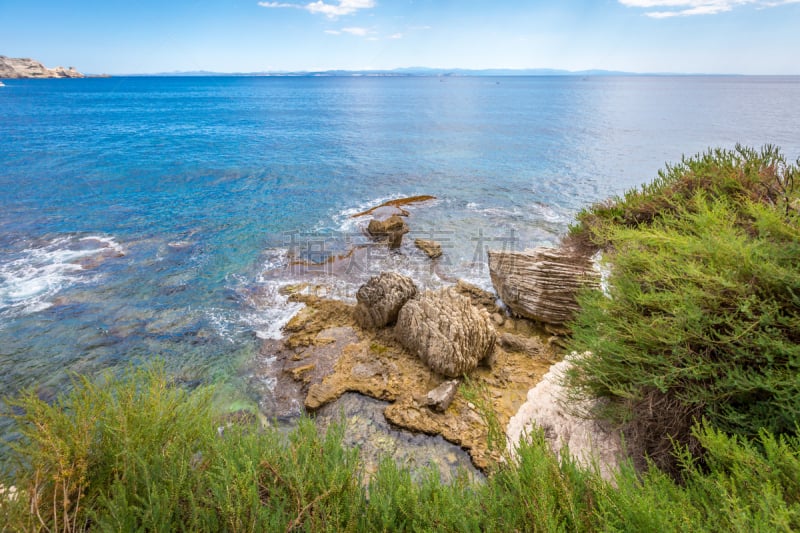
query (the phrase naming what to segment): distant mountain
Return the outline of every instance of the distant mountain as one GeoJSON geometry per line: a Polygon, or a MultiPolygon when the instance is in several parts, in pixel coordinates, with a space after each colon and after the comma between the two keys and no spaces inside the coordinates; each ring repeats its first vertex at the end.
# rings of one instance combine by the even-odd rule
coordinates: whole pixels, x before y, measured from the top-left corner
{"type": "Polygon", "coordinates": [[[72,67],[66,69],[60,66],[50,70],[37,61],[29,58],[11,58],[4,56],[0,56],[0,79],[27,78],[81,78],[86,77],[72,67]]]}
{"type": "Polygon", "coordinates": [[[405,77],[424,76],[445,77],[468,76],[609,76],[638,75],[634,73],[618,71],[598,70],[573,71],[553,69],[444,69],[421,67],[410,67],[387,70],[337,70],[315,71],[288,71],[242,72],[228,73],[205,71],[181,71],[150,74],[140,74],[136,76],[240,76],[303,77],[405,77]]]}

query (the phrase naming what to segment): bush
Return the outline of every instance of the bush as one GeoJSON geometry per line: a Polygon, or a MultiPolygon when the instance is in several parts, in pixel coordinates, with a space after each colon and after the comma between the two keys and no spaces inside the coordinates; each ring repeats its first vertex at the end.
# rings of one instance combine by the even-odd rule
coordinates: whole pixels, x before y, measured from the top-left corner
{"type": "Polygon", "coordinates": [[[684,164],[685,180],[670,170],[655,186],[625,196],[618,207],[601,209],[584,229],[607,243],[606,259],[613,265],[606,293],[586,292],[580,298],[581,310],[575,320],[570,349],[594,354],[577,362],[569,380],[576,395],[605,399],[601,415],[626,424],[629,443],[667,469],[676,467],[672,440],[689,447],[696,454],[701,450],[691,431],[694,422],[705,418],[713,427],[753,440],[764,428],[776,435],[793,435],[800,417],[800,217],[790,206],[793,193],[788,185],[781,200],[776,183],[789,184],[798,170],[792,166],[775,171],[778,155],[766,149],[761,155],[742,149],[735,153],[714,152],[684,164]],[[637,225],[606,214],[634,210],[633,206],[666,202],[671,206],[637,225]]]}
{"type": "Polygon", "coordinates": [[[758,434],[759,447],[705,426],[695,428],[696,437],[706,451],[706,465],[702,469],[690,452],[680,449],[685,475],[680,485],[653,466],[641,476],[627,464],[612,482],[604,481],[594,469],[583,470],[568,459],[558,462],[539,430],[520,446],[517,459],[500,465],[483,481],[472,481],[465,473],[446,486],[432,469],[416,483],[408,470],[387,459],[367,485],[355,452],[342,447],[343,426],[337,425],[321,436],[310,419],[303,419],[287,436],[276,429],[228,428],[220,439],[209,406],[208,390],[189,394],[170,386],[162,368],[133,370],[120,379],[96,384],[83,379],[76,382],[74,391],[50,407],[28,393],[12,403],[24,412],[15,416],[26,438],[15,449],[18,471],[0,478],[0,482],[18,486],[17,498],[0,498],[0,530],[21,531],[319,531],[441,531],[462,532],[551,531],[788,531],[800,529],[800,439],[776,438],[765,431],[758,434]]]}

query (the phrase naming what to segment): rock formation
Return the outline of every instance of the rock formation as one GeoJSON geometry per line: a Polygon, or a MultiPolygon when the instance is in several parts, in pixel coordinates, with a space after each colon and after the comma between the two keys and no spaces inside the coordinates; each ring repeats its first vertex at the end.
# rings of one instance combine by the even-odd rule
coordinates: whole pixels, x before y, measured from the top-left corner
{"type": "Polygon", "coordinates": [[[408,226],[400,216],[393,215],[384,220],[375,219],[371,220],[367,228],[367,232],[374,238],[380,240],[385,240],[391,249],[399,248],[402,243],[402,239],[403,235],[409,232],[408,226]]]}
{"type": "Polygon", "coordinates": [[[399,311],[406,302],[417,294],[416,286],[411,278],[396,273],[386,272],[370,279],[367,283],[360,287],[356,294],[357,304],[354,311],[355,321],[363,328],[380,328],[394,323],[397,319],[399,311]]]}
{"type": "Polygon", "coordinates": [[[563,248],[536,248],[525,252],[502,251],[489,251],[489,269],[493,286],[504,303],[516,314],[542,322],[552,324],[563,324],[569,321],[578,309],[576,298],[578,290],[589,285],[597,285],[599,281],[598,273],[594,270],[590,258],[563,248]]]}
{"type": "MultiPolygon", "coordinates": [[[[570,454],[582,465],[590,467],[596,462],[604,479],[611,479],[624,455],[621,440],[619,434],[600,427],[594,420],[581,417],[573,413],[590,410],[590,405],[572,405],[570,410],[565,407],[567,392],[562,383],[563,374],[571,365],[569,357],[551,367],[539,383],[528,392],[527,400],[509,421],[506,432],[508,449],[513,457],[521,439],[526,437],[536,426],[543,430],[545,437],[554,453],[560,454],[564,445],[568,446],[570,454]]],[[[574,353],[570,357],[577,357],[574,353]]]]}
{"type": "Polygon", "coordinates": [[[488,313],[483,309],[478,309],[473,306],[469,298],[459,295],[454,289],[446,288],[435,291],[429,291],[420,297],[410,300],[400,311],[395,329],[398,340],[411,352],[417,355],[430,368],[441,375],[449,377],[458,377],[475,369],[480,361],[491,354],[495,344],[496,334],[488,313]]]}
{"type": "Polygon", "coordinates": [[[436,241],[421,239],[415,239],[415,246],[427,254],[429,258],[434,259],[439,258],[443,254],[441,245],[436,241]]]}
{"type": "Polygon", "coordinates": [[[32,59],[26,58],[11,58],[4,56],[0,56],[0,79],[27,78],[82,78],[85,76],[72,67],[66,69],[60,66],[53,69],[49,69],[45,67],[40,63],[32,59]]]}

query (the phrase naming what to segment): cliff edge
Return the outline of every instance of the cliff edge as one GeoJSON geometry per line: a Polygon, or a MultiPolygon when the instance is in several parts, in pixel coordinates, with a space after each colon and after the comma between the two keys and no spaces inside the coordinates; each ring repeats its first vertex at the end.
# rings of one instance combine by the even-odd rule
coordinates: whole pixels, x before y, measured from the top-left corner
{"type": "Polygon", "coordinates": [[[30,58],[11,58],[4,56],[0,56],[0,79],[27,78],[81,78],[86,77],[72,67],[66,68],[59,66],[53,69],[49,69],[40,63],[30,58]]]}

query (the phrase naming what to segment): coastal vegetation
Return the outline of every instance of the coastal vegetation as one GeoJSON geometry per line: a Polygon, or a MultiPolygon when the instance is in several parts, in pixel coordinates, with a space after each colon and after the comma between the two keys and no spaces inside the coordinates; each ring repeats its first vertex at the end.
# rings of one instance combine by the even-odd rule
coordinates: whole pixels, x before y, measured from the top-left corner
{"type": "Polygon", "coordinates": [[[673,452],[674,441],[702,455],[702,447],[693,433],[694,424],[703,419],[713,428],[751,441],[767,430],[776,436],[796,435],[800,417],[800,216],[796,183],[800,184],[799,166],[789,164],[776,148],[768,146],[759,151],[738,146],[734,151],[715,150],[683,161],[661,173],[656,181],[613,201],[581,212],[569,238],[604,248],[606,261],[611,265],[605,291],[584,292],[569,348],[593,353],[575,362],[571,383],[575,394],[605,399],[598,415],[625,424],[628,443],[635,455],[648,456],[664,468],[675,472],[679,462],[673,452]]]}
{"type": "MultiPolygon", "coordinates": [[[[490,465],[485,479],[475,480],[465,473],[446,485],[433,468],[420,478],[387,458],[373,476],[366,475],[357,451],[344,447],[342,423],[322,432],[306,417],[288,432],[244,418],[215,413],[211,389],[185,390],[173,383],[161,365],[130,369],[122,377],[76,378],[70,392],[50,405],[30,392],[6,402],[20,434],[1,477],[0,516],[7,531],[145,530],[242,531],[786,531],[800,530],[800,343],[800,216],[795,182],[799,165],[788,165],[777,149],[712,151],[667,168],[653,184],[582,212],[567,241],[588,251],[602,250],[611,271],[600,287],[582,293],[569,348],[591,353],[575,359],[569,382],[576,397],[601,398],[596,416],[623,424],[633,458],[608,480],[595,468],[580,467],[566,453],[554,454],[542,431],[535,430],[513,456],[490,465]]],[[[486,412],[481,387],[468,381],[463,391],[486,412]]],[[[498,448],[502,447],[501,431],[488,410],[484,415],[498,448]]]]}
{"type": "Polygon", "coordinates": [[[792,436],[774,437],[764,430],[753,443],[701,424],[692,430],[705,453],[702,467],[686,449],[680,450],[682,477],[679,484],[653,465],[641,473],[627,463],[612,480],[604,480],[595,470],[578,467],[565,455],[558,461],[540,431],[520,446],[516,461],[495,465],[483,483],[462,475],[449,484],[442,484],[435,469],[416,481],[408,470],[387,459],[370,480],[363,475],[356,450],[342,446],[342,425],[333,426],[323,436],[306,417],[287,435],[276,428],[226,424],[213,413],[210,390],[186,391],[172,385],[162,367],[132,369],[123,377],[97,382],[79,379],[70,393],[51,406],[29,393],[12,402],[23,438],[14,446],[15,471],[4,472],[3,483],[16,486],[0,499],[4,531],[460,531],[586,531],[609,530],[646,531],[791,531],[800,527],[800,439],[792,436]]]}

